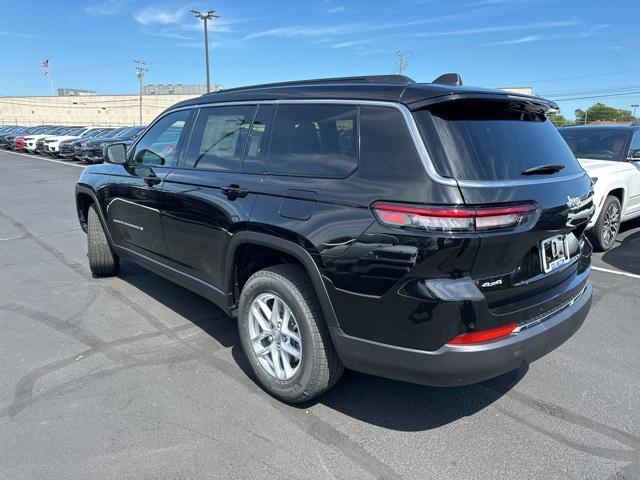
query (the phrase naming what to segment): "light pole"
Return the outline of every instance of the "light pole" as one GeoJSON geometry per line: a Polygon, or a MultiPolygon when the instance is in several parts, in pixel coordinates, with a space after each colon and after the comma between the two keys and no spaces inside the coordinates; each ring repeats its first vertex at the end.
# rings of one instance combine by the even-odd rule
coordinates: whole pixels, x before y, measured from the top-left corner
{"type": "Polygon", "coordinates": [[[210,80],[209,63],[208,40],[208,31],[207,24],[208,20],[215,18],[220,18],[215,11],[211,10],[205,14],[199,11],[195,10],[191,10],[192,13],[194,13],[195,17],[203,20],[204,24],[205,53],[206,82],[206,90],[208,94],[210,91],[210,80]]]}

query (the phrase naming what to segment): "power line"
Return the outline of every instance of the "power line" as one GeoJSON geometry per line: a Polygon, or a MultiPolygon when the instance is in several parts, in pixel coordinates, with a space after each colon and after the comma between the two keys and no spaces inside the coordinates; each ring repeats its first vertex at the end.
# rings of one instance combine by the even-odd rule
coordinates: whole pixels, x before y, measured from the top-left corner
{"type": "Polygon", "coordinates": [[[575,100],[590,99],[594,99],[614,97],[618,97],[622,98],[627,97],[635,97],[640,95],[640,90],[636,90],[638,91],[633,91],[621,93],[606,94],[589,96],[582,96],[569,98],[551,99],[557,102],[571,101],[575,100]]]}

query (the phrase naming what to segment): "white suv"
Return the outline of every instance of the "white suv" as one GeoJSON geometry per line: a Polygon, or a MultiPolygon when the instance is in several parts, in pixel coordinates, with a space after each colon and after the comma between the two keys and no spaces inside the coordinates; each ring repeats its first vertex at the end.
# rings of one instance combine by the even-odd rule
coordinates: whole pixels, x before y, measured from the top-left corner
{"type": "Polygon", "coordinates": [[[603,252],[613,247],[621,222],[640,216],[640,125],[599,125],[597,126],[577,126],[560,128],[559,131],[583,167],[593,180],[594,188],[596,211],[589,225],[595,247],[603,252]]]}

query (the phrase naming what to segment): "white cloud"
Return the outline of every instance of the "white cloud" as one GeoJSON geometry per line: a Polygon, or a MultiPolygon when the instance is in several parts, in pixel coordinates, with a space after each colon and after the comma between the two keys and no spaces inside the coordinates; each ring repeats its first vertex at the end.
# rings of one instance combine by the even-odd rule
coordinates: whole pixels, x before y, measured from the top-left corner
{"type": "Polygon", "coordinates": [[[175,10],[169,10],[156,7],[147,7],[140,10],[133,15],[134,20],[144,26],[153,25],[174,25],[179,24],[182,22],[187,10],[186,8],[182,8],[175,10]]]}
{"type": "Polygon", "coordinates": [[[469,12],[441,16],[415,20],[397,21],[382,23],[352,23],[333,25],[293,25],[275,28],[256,32],[245,36],[243,40],[267,37],[296,38],[312,38],[351,35],[379,31],[405,28],[408,27],[443,21],[465,16],[469,14],[469,12]]]}
{"type": "Polygon", "coordinates": [[[126,3],[126,0],[107,0],[102,2],[87,6],[84,9],[88,14],[96,16],[109,16],[116,15],[122,12],[126,3]]]}
{"type": "Polygon", "coordinates": [[[507,45],[527,43],[537,41],[542,39],[542,37],[538,35],[530,35],[512,40],[507,40],[491,43],[486,45],[507,45]]]}
{"type": "Polygon", "coordinates": [[[435,32],[427,32],[416,34],[416,36],[421,37],[452,36],[468,35],[490,33],[510,31],[543,29],[556,28],[575,26],[584,23],[576,20],[569,20],[567,21],[551,21],[541,22],[523,23],[511,25],[495,26],[474,28],[435,32]]]}
{"type": "Polygon", "coordinates": [[[328,14],[332,14],[341,12],[346,10],[346,7],[343,5],[339,5],[341,6],[336,6],[328,9],[326,12],[328,14]]]}

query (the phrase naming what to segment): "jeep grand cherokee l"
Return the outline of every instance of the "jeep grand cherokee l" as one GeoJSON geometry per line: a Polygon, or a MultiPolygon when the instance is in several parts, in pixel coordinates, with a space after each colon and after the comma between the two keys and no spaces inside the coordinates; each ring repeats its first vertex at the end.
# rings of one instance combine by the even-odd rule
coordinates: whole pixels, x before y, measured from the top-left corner
{"type": "Polygon", "coordinates": [[[107,163],[86,167],[76,187],[77,210],[81,226],[87,232],[89,265],[94,276],[116,275],[120,259],[129,259],[212,300],[238,322],[241,342],[258,381],[270,394],[291,403],[319,396],[339,379],[343,368],[435,386],[462,385],[485,380],[533,361],[559,346],[581,326],[589,310],[592,292],[589,280],[591,247],[583,234],[593,212],[591,181],[546,116],[556,106],[539,98],[460,86],[458,75],[448,75],[426,85],[401,76],[360,77],[296,82],[232,89],[181,102],[162,113],[129,148],[119,142],[106,147],[107,163]]]}

